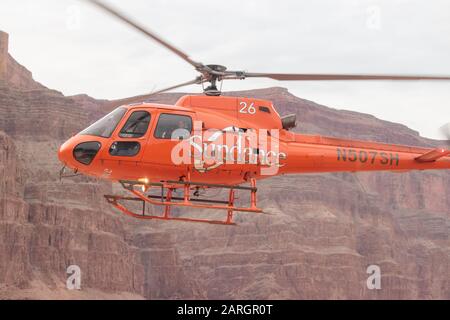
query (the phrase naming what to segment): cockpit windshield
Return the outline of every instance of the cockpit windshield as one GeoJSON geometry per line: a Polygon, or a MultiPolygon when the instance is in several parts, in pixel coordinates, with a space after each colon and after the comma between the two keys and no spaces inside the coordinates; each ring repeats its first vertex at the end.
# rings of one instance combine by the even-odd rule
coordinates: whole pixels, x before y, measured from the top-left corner
{"type": "Polygon", "coordinates": [[[94,123],[90,126],[79,133],[81,135],[89,135],[98,136],[106,138],[109,138],[112,134],[120,121],[126,112],[127,109],[123,107],[119,107],[99,120],[94,123]]]}

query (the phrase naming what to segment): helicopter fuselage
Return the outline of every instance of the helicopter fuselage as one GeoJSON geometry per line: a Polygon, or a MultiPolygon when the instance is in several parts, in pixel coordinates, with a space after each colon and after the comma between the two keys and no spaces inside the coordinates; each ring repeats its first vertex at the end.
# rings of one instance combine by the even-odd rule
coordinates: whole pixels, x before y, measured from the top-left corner
{"type": "Polygon", "coordinates": [[[62,145],[59,151],[59,159],[66,166],[80,173],[114,181],[177,181],[189,176],[191,181],[237,185],[247,182],[250,178],[261,179],[283,174],[322,172],[389,171],[401,172],[411,170],[450,169],[450,151],[443,149],[431,149],[297,134],[286,129],[278,113],[270,101],[250,98],[230,97],[184,96],[174,105],[144,103],[122,106],[70,139],[62,145]]]}

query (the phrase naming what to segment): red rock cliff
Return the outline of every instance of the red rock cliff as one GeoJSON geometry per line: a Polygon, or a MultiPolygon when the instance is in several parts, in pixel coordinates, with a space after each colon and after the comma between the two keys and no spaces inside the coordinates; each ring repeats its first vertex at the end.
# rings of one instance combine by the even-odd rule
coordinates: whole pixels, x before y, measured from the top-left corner
{"type": "Polygon", "coordinates": [[[9,39],[9,35],[1,30],[0,32],[0,85],[3,81],[3,83],[9,86],[13,86],[21,89],[30,90],[40,88],[44,87],[33,80],[31,72],[21,65],[8,53],[9,39]]]}

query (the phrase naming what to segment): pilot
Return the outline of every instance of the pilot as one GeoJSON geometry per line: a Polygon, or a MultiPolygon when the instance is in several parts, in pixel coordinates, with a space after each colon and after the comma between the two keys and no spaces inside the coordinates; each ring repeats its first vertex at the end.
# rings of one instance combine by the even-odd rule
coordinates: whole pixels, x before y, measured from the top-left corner
{"type": "Polygon", "coordinates": [[[184,120],[179,120],[178,123],[178,128],[181,129],[186,129],[186,124],[184,120]]]}
{"type": "Polygon", "coordinates": [[[187,139],[190,135],[190,133],[188,129],[186,128],[188,127],[186,121],[182,120],[179,120],[177,123],[177,128],[171,132],[171,138],[175,140],[182,140],[187,139]]]}

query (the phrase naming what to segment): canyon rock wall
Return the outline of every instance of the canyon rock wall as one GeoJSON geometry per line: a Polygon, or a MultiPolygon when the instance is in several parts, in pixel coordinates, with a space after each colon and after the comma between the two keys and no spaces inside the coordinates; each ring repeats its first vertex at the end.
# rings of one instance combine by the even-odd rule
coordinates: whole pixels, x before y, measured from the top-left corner
{"type": "MultiPolygon", "coordinates": [[[[47,89],[39,84],[25,85],[34,82],[30,73],[21,73],[25,68],[12,69],[20,73],[8,78],[7,82],[0,83],[0,199],[1,203],[0,222],[1,234],[0,257],[0,298],[59,298],[63,299],[78,298],[143,298],[144,282],[144,267],[140,261],[141,252],[132,243],[122,217],[111,211],[104,201],[103,194],[111,192],[111,184],[78,176],[71,180],[59,181],[60,164],[57,158],[57,149],[62,142],[82,129],[90,121],[85,111],[74,99],[65,97],[59,92],[47,89]],[[66,290],[67,267],[73,264],[80,266],[82,273],[82,291],[70,291],[66,290]]],[[[14,65],[15,61],[10,59],[7,64],[14,65]]]]}
{"type": "Polygon", "coordinates": [[[29,90],[41,88],[45,88],[40,84],[33,80],[31,72],[21,65],[8,53],[9,41],[9,35],[1,30],[0,33],[0,83],[11,85],[24,90],[29,90]]]}
{"type": "Polygon", "coordinates": [[[8,62],[8,54],[9,36],[8,34],[2,31],[0,31],[0,81],[4,80],[6,79],[6,75],[8,62]]]}
{"type": "MultiPolygon", "coordinates": [[[[122,216],[105,203],[103,195],[117,188],[108,183],[83,177],[59,180],[58,174],[61,167],[56,156],[58,147],[62,142],[106,113],[105,103],[83,95],[68,97],[35,83],[22,66],[7,78],[20,80],[0,82],[0,298],[121,299],[133,298],[162,299],[196,298],[237,299],[314,299],[318,298],[387,299],[399,298],[450,299],[450,240],[450,174],[446,172],[377,173],[300,175],[279,177],[262,182],[259,186],[259,205],[265,209],[265,214],[238,213],[235,218],[240,225],[235,227],[151,221],[137,221],[122,216]],[[82,291],[68,291],[65,287],[67,266],[77,264],[82,269],[82,291]],[[380,266],[382,274],[382,290],[367,290],[367,267],[373,264],[380,266]]],[[[281,114],[296,113],[299,120],[298,132],[327,134],[334,136],[427,146],[435,146],[437,142],[423,138],[405,126],[380,120],[370,115],[328,108],[294,96],[281,87],[228,94],[271,99],[281,114]]],[[[165,103],[174,103],[181,94],[162,94],[153,99],[165,103]]],[[[8,65],[16,63],[8,56],[8,65]]]]}

